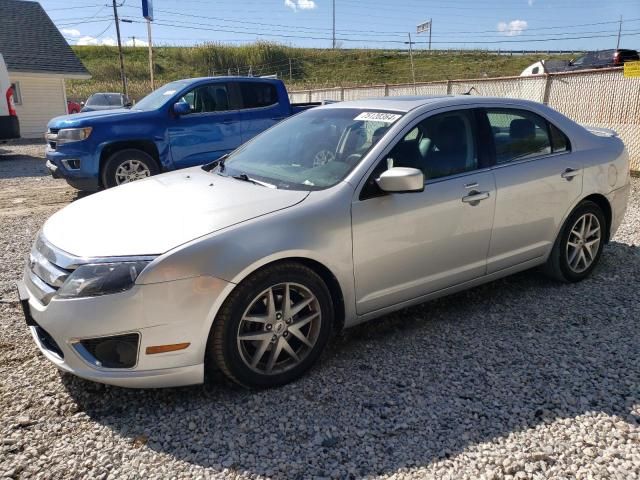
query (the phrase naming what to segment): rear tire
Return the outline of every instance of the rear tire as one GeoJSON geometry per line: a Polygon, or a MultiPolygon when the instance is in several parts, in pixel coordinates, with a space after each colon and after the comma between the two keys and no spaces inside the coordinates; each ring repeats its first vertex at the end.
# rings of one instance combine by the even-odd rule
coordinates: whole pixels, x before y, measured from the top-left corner
{"type": "Polygon", "coordinates": [[[544,269],[549,276],[563,282],[578,282],[588,277],[599,262],[606,239],[606,221],[603,211],[596,203],[589,201],[584,201],[577,206],[569,216],[560,232],[544,269]]]}
{"type": "Polygon", "coordinates": [[[159,173],[158,165],[150,155],[143,151],[135,149],[125,149],[116,152],[109,157],[103,166],[101,174],[102,184],[105,188],[109,188],[145,178],[159,173]]]}
{"type": "Polygon", "coordinates": [[[225,302],[214,321],[207,345],[207,365],[215,364],[228,378],[245,387],[252,388],[266,388],[279,386],[295,380],[305,373],[317,360],[327,343],[331,333],[334,313],[329,290],[321,278],[310,268],[294,262],[284,262],[269,266],[253,274],[238,285],[225,302]]]}

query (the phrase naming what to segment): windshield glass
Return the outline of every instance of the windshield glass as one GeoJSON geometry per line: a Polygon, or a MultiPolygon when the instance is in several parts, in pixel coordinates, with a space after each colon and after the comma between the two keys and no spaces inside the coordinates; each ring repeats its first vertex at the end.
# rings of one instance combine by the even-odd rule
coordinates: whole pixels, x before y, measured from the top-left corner
{"type": "Polygon", "coordinates": [[[187,82],[181,81],[177,81],[166,84],[148,95],[139,101],[133,108],[135,110],[156,110],[162,106],[178,91],[182,90],[187,84],[187,82]]]}
{"type": "Polygon", "coordinates": [[[122,96],[117,93],[98,93],[94,94],[87,100],[86,105],[91,106],[122,106],[122,96]]]}
{"type": "Polygon", "coordinates": [[[216,168],[217,173],[234,176],[243,175],[272,184],[279,188],[302,190],[316,190],[330,187],[342,180],[380,139],[393,123],[401,117],[401,113],[347,108],[319,108],[306,111],[278,124],[231,154],[226,160],[223,167],[216,168]]]}

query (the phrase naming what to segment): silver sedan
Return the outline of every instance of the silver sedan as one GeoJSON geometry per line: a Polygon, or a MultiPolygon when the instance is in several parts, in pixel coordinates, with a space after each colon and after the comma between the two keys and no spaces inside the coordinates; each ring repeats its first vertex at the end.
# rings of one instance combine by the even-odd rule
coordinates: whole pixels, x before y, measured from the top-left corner
{"type": "Polygon", "coordinates": [[[625,211],[630,187],[628,154],[614,131],[582,127],[544,105],[518,100],[461,96],[424,98],[389,98],[332,104],[306,111],[271,128],[228,156],[201,167],[168,173],[92,195],[63,208],[46,222],[34,243],[19,290],[29,328],[44,355],[61,369],[95,381],[131,387],[161,387],[200,383],[208,369],[220,368],[232,380],[249,387],[274,387],[294,380],[313,365],[335,331],[399,309],[535,267],[542,267],[556,280],[577,283],[593,272],[606,244],[618,228],[625,211]]]}

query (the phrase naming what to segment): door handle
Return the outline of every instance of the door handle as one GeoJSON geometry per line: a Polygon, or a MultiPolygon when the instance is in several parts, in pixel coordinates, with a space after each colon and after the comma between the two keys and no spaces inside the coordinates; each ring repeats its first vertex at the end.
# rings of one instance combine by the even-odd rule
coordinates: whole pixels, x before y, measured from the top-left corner
{"type": "Polygon", "coordinates": [[[571,168],[567,168],[564,172],[561,173],[561,177],[569,181],[570,181],[576,176],[580,175],[580,170],[571,168]]]}
{"type": "Polygon", "coordinates": [[[481,192],[474,190],[467,195],[462,198],[462,202],[467,203],[473,206],[478,205],[481,201],[489,198],[491,193],[484,191],[486,192],[481,192]]]}

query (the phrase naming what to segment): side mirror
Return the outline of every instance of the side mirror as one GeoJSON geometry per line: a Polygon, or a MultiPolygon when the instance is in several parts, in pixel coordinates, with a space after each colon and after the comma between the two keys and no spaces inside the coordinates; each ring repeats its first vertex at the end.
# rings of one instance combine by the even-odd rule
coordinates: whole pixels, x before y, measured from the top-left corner
{"type": "Polygon", "coordinates": [[[125,109],[126,108],[131,108],[133,106],[133,102],[129,101],[124,104],[125,109]]]}
{"type": "Polygon", "coordinates": [[[81,102],[80,103],[81,107],[84,107],[85,106],[85,102],[83,101],[81,102]]]}
{"type": "Polygon", "coordinates": [[[176,102],[173,106],[174,113],[178,115],[185,115],[190,113],[191,109],[190,105],[186,102],[176,102]]]}
{"type": "Polygon", "coordinates": [[[381,190],[388,193],[396,193],[419,192],[424,190],[424,176],[421,170],[413,168],[401,167],[393,167],[383,172],[376,181],[381,190]]]}

